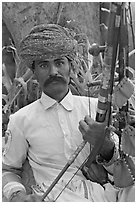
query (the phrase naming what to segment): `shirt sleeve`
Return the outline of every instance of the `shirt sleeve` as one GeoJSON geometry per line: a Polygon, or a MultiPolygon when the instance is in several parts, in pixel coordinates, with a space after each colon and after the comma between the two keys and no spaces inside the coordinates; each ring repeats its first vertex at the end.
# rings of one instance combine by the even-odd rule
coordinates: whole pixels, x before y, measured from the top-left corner
{"type": "Polygon", "coordinates": [[[15,168],[21,168],[24,161],[25,161],[28,148],[28,143],[26,139],[25,138],[24,132],[22,131],[22,127],[19,126],[19,124],[22,124],[17,122],[19,120],[13,115],[11,115],[7,130],[5,134],[5,145],[3,153],[3,157],[2,157],[4,165],[5,164],[11,166],[15,168]]]}

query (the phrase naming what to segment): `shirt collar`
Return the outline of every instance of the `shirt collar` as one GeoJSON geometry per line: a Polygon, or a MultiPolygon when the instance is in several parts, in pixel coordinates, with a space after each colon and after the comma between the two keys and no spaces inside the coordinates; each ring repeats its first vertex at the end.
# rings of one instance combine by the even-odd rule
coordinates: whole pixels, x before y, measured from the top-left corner
{"type": "MultiPolygon", "coordinates": [[[[69,89],[69,92],[67,94],[59,104],[61,104],[66,110],[71,111],[73,108],[73,97],[71,92],[69,89]]],[[[44,107],[44,109],[47,109],[51,107],[55,104],[58,103],[58,102],[44,93],[42,91],[42,94],[40,100],[40,101],[44,107]]]]}

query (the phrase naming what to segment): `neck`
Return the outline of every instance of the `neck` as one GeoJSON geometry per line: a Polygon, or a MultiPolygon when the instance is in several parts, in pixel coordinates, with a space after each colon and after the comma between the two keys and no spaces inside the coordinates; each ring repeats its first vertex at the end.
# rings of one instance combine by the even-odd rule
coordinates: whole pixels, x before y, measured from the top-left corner
{"type": "Polygon", "coordinates": [[[69,91],[69,89],[65,90],[64,91],[64,92],[59,93],[55,92],[54,94],[54,92],[50,94],[51,93],[44,93],[47,95],[52,98],[58,102],[59,102],[66,96],[69,91]]]}

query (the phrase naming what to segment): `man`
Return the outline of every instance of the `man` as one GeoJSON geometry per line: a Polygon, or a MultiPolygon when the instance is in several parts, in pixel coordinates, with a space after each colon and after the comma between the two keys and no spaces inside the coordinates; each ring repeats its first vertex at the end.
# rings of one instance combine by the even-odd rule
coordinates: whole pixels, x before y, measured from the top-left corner
{"type": "MultiPolygon", "coordinates": [[[[3,194],[10,202],[36,202],[41,201],[37,194],[31,194],[27,195],[25,187],[22,185],[20,175],[22,165],[27,157],[33,172],[35,180],[42,193],[46,191],[50,185],[63,168],[73,153],[84,139],[90,142],[91,146],[99,144],[105,131],[105,124],[95,122],[97,99],[91,99],[91,117],[88,116],[88,98],[82,97],[72,95],[68,87],[70,79],[71,64],[76,55],[76,42],[70,35],[66,29],[58,25],[47,24],[49,25],[41,25],[34,27],[28,36],[21,42],[19,52],[21,59],[32,70],[42,89],[42,95],[40,99],[16,112],[15,114],[11,115],[7,131],[8,139],[8,145],[3,154],[3,194]]],[[[66,187],[59,197],[60,190],[61,191],[90,153],[90,146],[88,142],[85,147],[81,152],[74,162],[62,177],[55,187],[45,199],[45,201],[75,201],[86,202],[90,201],[95,202],[117,201],[118,191],[108,184],[104,188],[99,184],[90,181],[85,178],[81,171],[78,172],[70,183],[66,187]]],[[[105,139],[102,147],[99,153],[108,162],[113,160],[114,144],[113,140],[105,139]]]]}

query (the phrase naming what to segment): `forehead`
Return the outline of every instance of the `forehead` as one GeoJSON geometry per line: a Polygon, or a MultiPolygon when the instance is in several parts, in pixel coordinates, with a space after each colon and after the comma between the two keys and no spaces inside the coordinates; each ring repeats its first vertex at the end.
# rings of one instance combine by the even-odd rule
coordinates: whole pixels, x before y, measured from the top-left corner
{"type": "Polygon", "coordinates": [[[68,62],[68,61],[67,57],[60,57],[51,59],[47,59],[43,60],[45,59],[40,60],[36,60],[35,63],[38,64],[45,62],[50,63],[55,62],[59,60],[64,60],[62,61],[68,62]]]}

